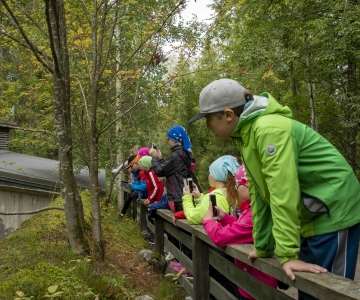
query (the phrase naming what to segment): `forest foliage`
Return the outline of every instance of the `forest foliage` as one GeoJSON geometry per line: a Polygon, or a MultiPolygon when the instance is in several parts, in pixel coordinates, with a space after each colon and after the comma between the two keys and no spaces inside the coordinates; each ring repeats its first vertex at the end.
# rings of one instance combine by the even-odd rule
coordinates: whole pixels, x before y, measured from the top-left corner
{"type": "MultiPolygon", "coordinates": [[[[179,13],[186,7],[186,1],[165,0],[161,1],[131,1],[109,2],[100,60],[108,62],[102,66],[98,88],[97,123],[99,150],[99,167],[109,171],[116,165],[116,154],[121,150],[126,157],[134,144],[149,146],[154,141],[165,155],[170,153],[165,140],[167,130],[174,125],[182,125],[187,129],[191,138],[196,159],[196,174],[206,188],[209,163],[222,154],[241,156],[232,141],[221,143],[208,130],[203,120],[191,125],[186,123],[198,110],[198,99],[201,89],[214,79],[226,77],[238,80],[255,94],[268,91],[281,103],[290,107],[296,119],[309,125],[329,139],[346,158],[358,176],[360,172],[359,145],[360,100],[359,96],[360,24],[358,19],[359,1],[287,1],[239,1],[217,0],[209,2],[214,12],[207,24],[194,20],[185,22],[179,13]],[[116,9],[110,5],[116,2],[116,9]]],[[[52,77],[20,38],[17,25],[13,23],[1,3],[1,14],[0,119],[15,121],[20,128],[55,132],[51,95],[52,77]]],[[[71,79],[71,98],[74,160],[79,168],[87,165],[87,113],[92,107],[91,97],[93,92],[90,73],[94,63],[93,27],[95,15],[90,1],[66,1],[66,17],[71,79]]],[[[45,25],[43,2],[38,0],[28,1],[5,1],[14,8],[23,28],[44,54],[43,58],[50,57],[49,38],[45,25]]],[[[57,159],[57,141],[54,135],[16,129],[12,134],[10,145],[12,151],[57,159]]],[[[105,2],[98,1],[99,9],[105,2]]]]}

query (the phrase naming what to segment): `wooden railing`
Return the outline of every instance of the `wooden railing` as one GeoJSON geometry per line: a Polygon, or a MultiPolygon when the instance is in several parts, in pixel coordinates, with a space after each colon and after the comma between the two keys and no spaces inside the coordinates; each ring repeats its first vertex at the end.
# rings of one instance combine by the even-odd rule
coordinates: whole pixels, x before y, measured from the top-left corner
{"type": "Polygon", "coordinates": [[[248,255],[253,249],[253,245],[248,244],[240,245],[230,245],[226,247],[216,247],[206,233],[202,225],[191,225],[185,220],[176,220],[177,228],[172,223],[173,213],[169,210],[157,210],[154,226],[147,218],[147,207],[142,201],[138,202],[134,201],[132,208],[132,219],[140,219],[140,230],[142,231],[148,228],[155,234],[155,250],[163,255],[165,246],[185,268],[193,274],[193,282],[188,281],[184,275],[179,278],[180,283],[194,300],[209,300],[209,292],[219,300],[230,300],[237,299],[209,275],[209,268],[210,264],[231,281],[242,288],[254,297],[261,300],[280,299],[294,299],[282,292],[269,286],[245,271],[241,269],[218,253],[220,251],[234,258],[242,261],[286,283],[319,299],[336,300],[360,299],[360,283],[339,276],[331,273],[319,274],[296,272],[296,281],[292,281],[287,277],[276,257],[255,260],[252,264],[248,261],[248,255]],[[168,239],[164,238],[165,231],[187,247],[192,250],[192,260],[171,243],[168,239]]]}

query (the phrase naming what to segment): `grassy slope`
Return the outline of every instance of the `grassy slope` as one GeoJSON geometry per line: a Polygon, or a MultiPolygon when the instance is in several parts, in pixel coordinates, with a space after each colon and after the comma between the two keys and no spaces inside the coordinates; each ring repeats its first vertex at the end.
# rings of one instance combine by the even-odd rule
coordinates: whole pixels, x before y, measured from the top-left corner
{"type": "MultiPolygon", "coordinates": [[[[117,209],[110,205],[107,211],[103,210],[102,217],[103,237],[106,241],[106,253],[104,261],[100,261],[93,256],[86,258],[78,256],[72,252],[67,242],[66,228],[64,213],[60,211],[48,211],[40,213],[25,222],[10,236],[0,241],[0,272],[1,276],[0,285],[0,300],[27,299],[33,295],[33,299],[42,299],[46,295],[55,297],[55,293],[59,293],[55,299],[80,299],[133,299],[139,295],[147,294],[156,299],[184,299],[185,295],[183,289],[165,280],[159,275],[153,272],[146,262],[139,261],[137,257],[140,250],[149,247],[139,233],[139,226],[129,219],[117,220],[117,209]]],[[[91,225],[90,214],[90,195],[85,191],[82,195],[84,204],[86,224],[91,225]]],[[[52,205],[61,205],[61,200],[57,199],[52,205]]],[[[91,232],[88,235],[91,240],[91,232]]]]}

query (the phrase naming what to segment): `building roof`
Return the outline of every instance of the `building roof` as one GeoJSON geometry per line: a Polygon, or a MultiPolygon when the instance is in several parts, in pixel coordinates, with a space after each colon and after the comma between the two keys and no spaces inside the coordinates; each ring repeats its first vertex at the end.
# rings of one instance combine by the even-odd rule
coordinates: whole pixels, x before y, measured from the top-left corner
{"type": "MultiPolygon", "coordinates": [[[[11,186],[34,189],[57,192],[60,192],[59,178],[59,174],[58,170],[59,166],[59,161],[38,157],[13,152],[6,150],[0,150],[0,184],[3,185],[11,186]]],[[[90,188],[89,173],[87,169],[82,169],[79,174],[75,174],[75,177],[78,188],[90,188]]],[[[99,170],[99,179],[100,187],[104,193],[106,189],[105,178],[105,170],[99,170]]]]}

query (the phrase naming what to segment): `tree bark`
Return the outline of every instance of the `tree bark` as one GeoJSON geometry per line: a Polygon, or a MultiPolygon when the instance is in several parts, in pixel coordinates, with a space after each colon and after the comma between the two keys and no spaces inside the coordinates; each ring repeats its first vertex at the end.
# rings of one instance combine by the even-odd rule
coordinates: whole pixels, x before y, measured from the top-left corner
{"type": "Polygon", "coordinates": [[[76,183],[73,170],[72,143],[72,139],[70,109],[70,82],[69,61],[67,43],[65,15],[65,6],[63,0],[45,0],[46,7],[45,12],[49,32],[51,49],[54,60],[53,85],[53,97],[54,113],[58,139],[59,139],[59,160],[60,162],[59,173],[61,188],[61,193],[64,206],[66,219],[69,242],[72,248],[76,253],[85,254],[89,254],[89,246],[86,239],[80,219],[78,209],[79,205],[76,200],[76,183]]]}
{"type": "Polygon", "coordinates": [[[99,168],[98,164],[99,150],[99,136],[97,128],[97,112],[99,97],[99,83],[101,76],[101,65],[102,59],[101,59],[103,47],[104,31],[103,27],[105,23],[107,7],[107,2],[105,1],[102,8],[103,13],[100,18],[100,12],[97,1],[94,1],[94,13],[92,17],[92,67],[90,80],[91,84],[90,93],[91,105],[91,109],[89,113],[90,127],[90,153],[89,160],[90,182],[90,187],[92,203],[92,226],[94,242],[94,250],[103,260],[105,253],[105,243],[102,238],[101,218],[99,193],[100,189],[98,178],[99,168]]]}
{"type": "Polygon", "coordinates": [[[359,127],[356,121],[358,118],[357,112],[352,105],[355,101],[354,99],[357,94],[357,76],[356,78],[357,68],[356,59],[352,53],[348,53],[348,65],[346,73],[347,77],[347,89],[346,96],[347,100],[346,109],[346,121],[348,122],[347,129],[347,145],[348,161],[353,170],[356,171],[357,169],[357,141],[356,139],[359,127]]]}
{"type": "MultiPolygon", "coordinates": [[[[310,122],[312,130],[313,129],[316,131],[318,131],[317,124],[315,107],[315,103],[313,89],[313,85],[310,81],[310,79],[307,80],[309,100],[310,100],[311,117],[310,122]]],[[[309,53],[306,57],[306,65],[309,70],[310,68],[310,57],[309,53]]]]}
{"type": "MultiPolygon", "coordinates": [[[[124,179],[124,172],[123,170],[117,175],[116,188],[116,195],[117,203],[119,211],[121,210],[124,204],[124,189],[120,182],[124,179]]],[[[121,115],[121,109],[120,111],[121,104],[122,84],[121,79],[121,75],[117,73],[116,80],[116,111],[117,115],[121,115]]],[[[117,24],[115,33],[116,37],[116,47],[117,51],[116,54],[117,70],[119,70],[121,65],[121,54],[120,50],[121,46],[120,29],[120,24],[117,24]]],[[[121,148],[119,148],[116,159],[117,159],[117,166],[123,163],[125,158],[121,148]]],[[[116,124],[116,133],[120,135],[122,128],[122,119],[118,117],[118,121],[116,124]]]]}

